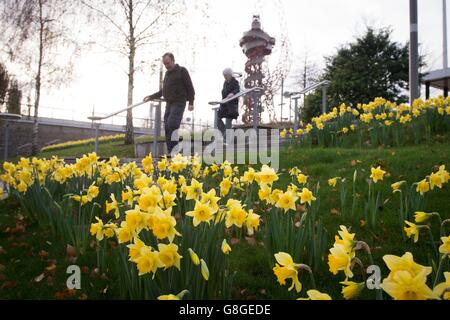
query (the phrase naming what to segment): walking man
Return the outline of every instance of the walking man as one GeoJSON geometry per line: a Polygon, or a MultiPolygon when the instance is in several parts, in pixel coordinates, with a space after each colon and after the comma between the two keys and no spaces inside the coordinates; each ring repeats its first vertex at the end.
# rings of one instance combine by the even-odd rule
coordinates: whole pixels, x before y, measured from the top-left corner
{"type": "MultiPolygon", "coordinates": [[[[225,140],[226,129],[232,129],[232,120],[237,119],[238,115],[238,99],[236,98],[224,104],[221,104],[218,111],[218,121],[217,125],[222,134],[225,140]],[[226,118],[226,124],[224,124],[222,118],[226,118]]],[[[225,80],[223,85],[222,94],[222,99],[229,98],[236,94],[240,91],[239,83],[233,76],[233,72],[231,68],[227,68],[223,70],[223,75],[225,80]]]]}
{"type": "Polygon", "coordinates": [[[162,58],[163,59],[163,63],[167,70],[164,77],[162,90],[155,93],[144,98],[145,102],[163,97],[166,102],[166,107],[164,116],[165,136],[169,156],[178,141],[172,141],[172,133],[179,128],[187,102],[189,103],[188,110],[192,112],[194,108],[193,103],[194,103],[195,91],[189,74],[187,69],[175,63],[174,55],[171,53],[165,53],[162,58]]]}

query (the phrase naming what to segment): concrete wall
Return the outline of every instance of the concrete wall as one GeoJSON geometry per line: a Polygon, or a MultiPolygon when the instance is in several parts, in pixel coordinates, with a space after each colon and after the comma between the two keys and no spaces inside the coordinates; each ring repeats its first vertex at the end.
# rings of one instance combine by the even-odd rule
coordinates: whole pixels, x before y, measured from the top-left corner
{"type": "MultiPolygon", "coordinates": [[[[95,137],[95,132],[91,122],[72,121],[46,118],[39,118],[39,127],[38,142],[39,148],[51,144],[75,140],[93,138],[95,137]]],[[[31,147],[33,123],[32,119],[24,119],[17,121],[9,121],[9,134],[8,153],[9,157],[20,155],[30,155],[31,147]]],[[[99,136],[120,134],[125,132],[125,127],[118,125],[105,125],[100,126],[99,136]]],[[[5,126],[6,122],[0,119],[0,158],[3,159],[4,149],[5,126]]],[[[152,130],[144,128],[135,128],[135,135],[152,134],[152,130]]]]}

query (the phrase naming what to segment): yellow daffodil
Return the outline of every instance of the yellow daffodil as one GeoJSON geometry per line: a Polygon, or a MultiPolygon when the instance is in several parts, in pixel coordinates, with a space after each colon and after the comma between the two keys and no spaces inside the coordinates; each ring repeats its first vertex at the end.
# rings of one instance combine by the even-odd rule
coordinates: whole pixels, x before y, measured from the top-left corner
{"type": "Polygon", "coordinates": [[[253,235],[255,230],[258,230],[260,223],[260,215],[254,213],[252,208],[248,212],[246,222],[247,232],[249,236],[252,236],[253,235]]]}
{"type": "Polygon", "coordinates": [[[400,182],[396,182],[392,184],[391,185],[392,191],[395,192],[398,190],[400,190],[401,186],[404,182],[405,181],[398,181],[400,182]]]}
{"type": "Polygon", "coordinates": [[[170,294],[166,295],[162,295],[158,296],[157,300],[181,300],[185,294],[189,293],[189,291],[188,290],[184,290],[182,291],[176,295],[170,294]]]}
{"type": "Polygon", "coordinates": [[[173,208],[169,208],[164,211],[158,208],[153,214],[150,218],[151,222],[150,224],[147,220],[146,225],[151,224],[151,229],[155,237],[160,240],[167,238],[171,242],[173,242],[175,235],[180,236],[182,235],[175,229],[176,224],[176,220],[171,214],[173,208]]]}
{"type": "Polygon", "coordinates": [[[281,194],[275,206],[279,208],[284,209],[284,212],[287,212],[289,210],[296,210],[296,206],[295,203],[298,199],[297,195],[294,192],[290,191],[285,191],[287,192],[281,194]]]}
{"type": "Polygon", "coordinates": [[[295,287],[296,292],[301,292],[302,285],[299,281],[298,276],[298,272],[297,270],[298,264],[295,264],[291,256],[287,253],[283,252],[278,252],[275,256],[277,262],[273,270],[274,273],[280,285],[285,285],[287,279],[292,279],[292,284],[288,290],[290,291],[295,287]]]}
{"type": "Polygon", "coordinates": [[[221,247],[222,252],[227,255],[231,252],[231,248],[229,244],[227,242],[225,238],[222,242],[221,247]]]}
{"type": "Polygon", "coordinates": [[[441,283],[436,285],[433,291],[433,292],[436,296],[441,297],[441,295],[444,300],[450,300],[450,291],[450,272],[444,272],[445,281],[441,283]],[[444,292],[445,290],[445,294],[444,292]]]}
{"type": "Polygon", "coordinates": [[[415,222],[417,223],[421,223],[426,221],[433,215],[432,213],[428,213],[420,211],[416,211],[414,216],[415,218],[415,222]]]}
{"type": "Polygon", "coordinates": [[[149,155],[142,159],[141,163],[145,173],[150,174],[153,172],[154,168],[152,155],[150,153],[149,155]]]}
{"type": "Polygon", "coordinates": [[[429,288],[426,283],[426,272],[427,271],[423,270],[416,275],[414,275],[407,271],[401,270],[391,273],[389,277],[384,279],[382,285],[381,283],[381,288],[387,293],[395,300],[414,300],[437,299],[438,295],[429,288]]]}
{"type": "Polygon", "coordinates": [[[113,193],[112,192],[110,196],[111,202],[106,201],[106,212],[107,214],[112,211],[114,211],[115,218],[118,219],[120,215],[118,203],[113,193]]]}
{"type": "Polygon", "coordinates": [[[330,272],[336,275],[340,271],[344,271],[347,278],[353,278],[353,273],[351,270],[351,261],[354,256],[354,252],[349,252],[343,244],[335,243],[333,247],[329,251],[331,252],[328,256],[328,263],[330,272]]]}
{"type": "Polygon", "coordinates": [[[270,201],[271,192],[271,188],[266,185],[261,185],[261,187],[258,192],[258,196],[260,200],[269,201],[270,201]]]}
{"type": "Polygon", "coordinates": [[[136,263],[138,258],[140,257],[140,252],[143,247],[145,247],[145,243],[139,239],[140,238],[135,237],[132,244],[127,245],[127,247],[129,250],[128,255],[129,253],[129,261],[135,262],[136,263]]]}
{"type": "Polygon", "coordinates": [[[247,212],[240,206],[235,206],[231,207],[228,211],[226,215],[225,224],[227,228],[229,228],[233,225],[237,226],[237,227],[241,228],[247,217],[247,212]]]}
{"type": "Polygon", "coordinates": [[[125,243],[131,241],[132,238],[133,240],[134,234],[135,234],[133,229],[129,228],[129,227],[126,222],[127,221],[122,221],[120,225],[120,228],[116,229],[117,236],[119,244],[120,243],[125,243]]]}
{"type": "Polygon", "coordinates": [[[159,258],[160,260],[163,264],[165,269],[169,268],[173,266],[180,270],[180,261],[182,257],[178,252],[178,246],[175,244],[171,243],[166,245],[167,244],[160,244],[162,243],[158,244],[159,258]]]}
{"type": "Polygon", "coordinates": [[[208,267],[206,263],[203,259],[200,260],[201,268],[201,273],[203,277],[205,280],[206,281],[210,280],[209,279],[209,271],[208,267]]]}
{"type": "Polygon", "coordinates": [[[193,217],[193,224],[196,228],[201,222],[206,222],[209,224],[213,217],[213,209],[209,204],[205,203],[205,204],[198,201],[196,201],[196,204],[193,211],[190,211],[185,214],[189,216],[193,217]]]}
{"type": "Polygon", "coordinates": [[[188,251],[190,255],[191,260],[193,263],[193,264],[198,266],[200,264],[200,260],[197,254],[190,248],[188,248],[188,251]]]}
{"type": "Polygon", "coordinates": [[[301,193],[300,194],[300,200],[301,204],[306,203],[307,203],[310,205],[311,205],[311,201],[313,201],[317,199],[314,197],[312,192],[307,188],[303,188],[301,193]]]}
{"type": "Polygon", "coordinates": [[[313,289],[307,291],[308,298],[300,298],[296,300],[332,300],[332,299],[329,295],[325,293],[321,293],[320,291],[313,289]]]}
{"type": "Polygon", "coordinates": [[[343,285],[342,290],[343,291],[341,291],[345,299],[348,300],[357,298],[365,287],[365,283],[364,282],[358,283],[351,281],[343,281],[339,283],[343,285]]]}
{"type": "Polygon", "coordinates": [[[341,225],[340,226],[341,231],[338,231],[339,236],[335,236],[335,243],[343,245],[347,251],[347,252],[351,252],[353,249],[355,233],[350,233],[346,227],[347,226],[341,225]]]}
{"type": "Polygon", "coordinates": [[[101,241],[104,237],[103,226],[103,221],[97,217],[95,217],[97,221],[97,223],[92,223],[90,229],[90,233],[91,235],[95,235],[97,240],[101,241]]]}
{"type": "Polygon", "coordinates": [[[154,251],[151,247],[144,246],[146,247],[141,248],[140,252],[140,256],[136,259],[137,264],[137,268],[139,273],[139,276],[149,273],[153,273],[153,279],[155,275],[158,268],[161,268],[165,265],[160,261],[158,252],[154,251]]]}
{"type": "Polygon", "coordinates": [[[416,192],[418,192],[422,195],[423,195],[430,190],[430,186],[426,179],[424,179],[417,183],[416,192]]]}
{"type": "Polygon", "coordinates": [[[214,214],[216,212],[219,210],[218,202],[220,199],[221,198],[216,196],[216,190],[214,189],[212,189],[206,193],[202,193],[201,199],[200,202],[204,204],[208,204],[212,209],[214,214]]]}
{"type": "Polygon", "coordinates": [[[441,175],[438,173],[432,173],[429,178],[430,184],[430,189],[433,190],[435,186],[439,188],[442,188],[443,179],[441,175]]]}
{"type": "Polygon", "coordinates": [[[336,187],[337,182],[337,178],[330,178],[332,179],[328,179],[328,185],[332,187],[336,187]]]}
{"type": "Polygon", "coordinates": [[[141,191],[142,191],[138,201],[139,207],[144,211],[151,212],[157,207],[161,200],[163,196],[160,189],[155,185],[154,185],[149,188],[148,187],[144,187],[141,191]]]}
{"type": "Polygon", "coordinates": [[[159,300],[181,300],[177,295],[171,294],[167,294],[169,295],[161,295],[156,298],[159,300]]]}
{"type": "Polygon", "coordinates": [[[228,195],[229,192],[232,186],[232,183],[230,179],[229,178],[224,178],[220,183],[219,185],[220,189],[220,195],[224,197],[224,196],[228,195]]]}
{"type": "Polygon", "coordinates": [[[305,175],[301,173],[297,175],[297,180],[299,184],[306,184],[307,182],[308,176],[305,175]]]}
{"type": "Polygon", "coordinates": [[[191,185],[186,188],[186,200],[191,200],[191,199],[195,200],[199,200],[203,192],[203,183],[198,182],[196,179],[192,179],[191,181],[191,185]]]}
{"type": "MultiPolygon", "coordinates": [[[[74,195],[76,196],[72,196],[71,198],[76,201],[81,203],[81,205],[84,205],[89,202],[88,196],[86,195],[74,195]]],[[[19,192],[21,192],[20,188],[20,184],[19,187],[19,192]]]]}
{"type": "Polygon", "coordinates": [[[443,254],[450,254],[450,236],[446,236],[448,237],[441,237],[442,245],[440,245],[439,250],[440,253],[443,254]]]}
{"type": "Polygon", "coordinates": [[[271,185],[273,182],[278,180],[279,178],[274,169],[266,165],[263,165],[260,172],[257,172],[255,178],[259,185],[260,184],[271,185]]]}
{"type": "Polygon", "coordinates": [[[256,171],[254,169],[250,167],[247,171],[245,171],[241,179],[241,182],[250,184],[251,183],[255,180],[256,171]]]}
{"type": "Polygon", "coordinates": [[[370,178],[376,183],[379,181],[383,180],[383,177],[386,173],[386,171],[382,170],[380,166],[376,167],[378,168],[371,168],[371,174],[370,178]]]}
{"type": "Polygon", "coordinates": [[[414,236],[414,243],[416,243],[418,241],[419,237],[419,229],[417,225],[415,224],[405,220],[404,222],[410,227],[404,227],[404,231],[405,231],[408,238],[410,238],[414,236]]]}

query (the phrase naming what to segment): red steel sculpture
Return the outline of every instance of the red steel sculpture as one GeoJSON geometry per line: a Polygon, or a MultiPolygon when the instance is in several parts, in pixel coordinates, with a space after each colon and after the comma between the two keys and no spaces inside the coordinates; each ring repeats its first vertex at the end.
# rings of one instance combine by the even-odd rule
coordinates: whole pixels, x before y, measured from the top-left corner
{"type": "MultiPolygon", "coordinates": [[[[251,30],[245,32],[239,43],[244,53],[248,59],[245,65],[245,70],[246,76],[244,80],[244,87],[247,89],[255,87],[263,87],[263,79],[264,77],[262,67],[265,58],[264,57],[272,53],[272,49],[275,44],[275,39],[261,29],[261,24],[259,15],[254,15],[251,30]]],[[[261,96],[264,92],[258,92],[247,96],[244,100],[244,112],[242,116],[242,120],[244,124],[251,124],[254,120],[254,109],[257,108],[258,119],[256,119],[259,124],[262,110],[261,101],[261,96]]]]}

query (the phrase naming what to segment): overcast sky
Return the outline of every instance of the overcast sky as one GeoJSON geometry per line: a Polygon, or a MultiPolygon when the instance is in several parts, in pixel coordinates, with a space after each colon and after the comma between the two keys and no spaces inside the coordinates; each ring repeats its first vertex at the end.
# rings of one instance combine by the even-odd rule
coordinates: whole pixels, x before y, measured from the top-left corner
{"type": "MultiPolygon", "coordinates": [[[[238,44],[243,32],[250,29],[253,14],[260,14],[263,30],[277,38],[284,34],[290,39],[292,63],[291,71],[295,71],[301,57],[307,52],[309,56],[319,67],[323,67],[323,57],[334,54],[337,47],[349,42],[364,31],[367,25],[377,27],[392,27],[394,40],[403,43],[409,40],[409,0],[282,0],[278,1],[232,0],[223,1],[213,0],[209,2],[210,19],[208,25],[201,25],[201,19],[192,18],[192,27],[185,31],[204,37],[204,42],[196,44],[194,59],[192,53],[193,47],[171,48],[169,44],[165,51],[173,51],[178,63],[185,66],[190,70],[196,92],[194,118],[212,122],[213,114],[207,102],[219,99],[223,83],[222,70],[228,66],[241,73],[246,60],[238,44]]],[[[49,94],[43,93],[41,115],[49,115],[46,106],[61,108],[65,111],[53,111],[52,116],[57,117],[62,115],[66,118],[84,119],[93,111],[106,113],[125,107],[127,96],[127,78],[123,70],[127,66],[112,54],[105,54],[95,50],[91,52],[86,52],[78,62],[76,71],[76,80],[67,87],[54,91],[49,94]]],[[[420,52],[425,55],[429,70],[442,68],[442,0],[419,0],[419,41],[421,45],[420,52]]],[[[157,90],[158,74],[140,73],[136,78],[134,100],[139,101],[145,96],[157,90]]],[[[135,115],[148,116],[148,107],[142,106],[135,110],[135,115]]],[[[279,61],[279,52],[275,52],[269,59],[272,65],[279,61]]],[[[185,118],[190,116],[190,112],[185,111],[185,118]]],[[[158,57],[163,52],[156,52],[154,56],[158,57]]],[[[276,104],[280,103],[277,96],[276,104]]]]}

